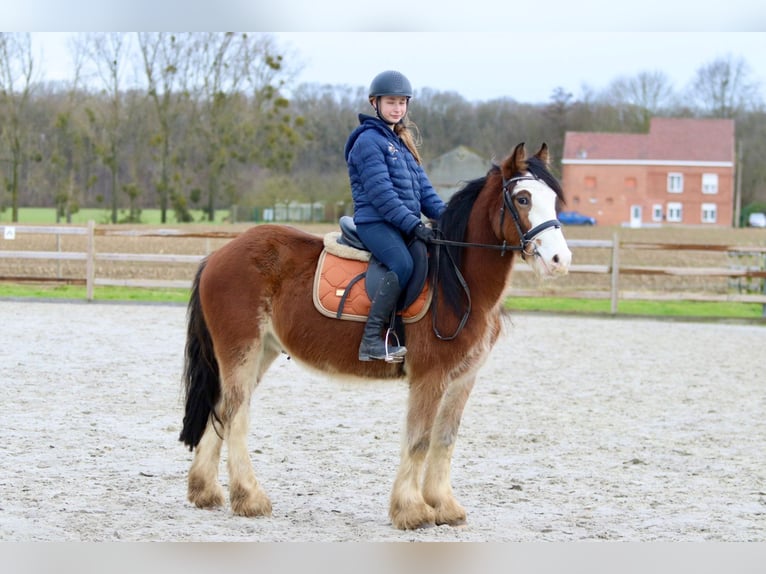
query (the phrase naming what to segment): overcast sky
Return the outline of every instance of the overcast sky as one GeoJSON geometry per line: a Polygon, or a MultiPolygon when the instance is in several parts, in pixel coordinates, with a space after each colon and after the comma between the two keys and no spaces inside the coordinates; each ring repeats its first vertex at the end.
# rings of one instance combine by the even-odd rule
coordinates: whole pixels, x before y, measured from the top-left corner
{"type": "Polygon", "coordinates": [[[562,87],[576,97],[581,95],[583,84],[600,90],[619,76],[634,76],[641,72],[658,70],[667,74],[676,89],[681,89],[693,78],[698,68],[720,57],[742,57],[750,68],[753,80],[760,83],[766,101],[766,33],[624,33],[602,32],[553,34],[542,43],[536,34],[524,33],[417,33],[280,33],[276,35],[284,46],[293,46],[306,62],[300,79],[310,82],[367,86],[376,73],[385,69],[397,69],[407,75],[414,87],[429,87],[444,91],[455,91],[470,100],[485,100],[508,96],[523,102],[547,102],[555,88],[562,87]]]}
{"type": "MultiPolygon", "coordinates": [[[[744,58],[750,68],[752,80],[760,83],[762,98],[766,102],[766,33],[681,33],[655,32],[621,33],[601,32],[556,34],[544,45],[534,49],[535,36],[528,34],[445,32],[368,33],[353,32],[331,33],[273,33],[279,46],[293,54],[292,61],[302,63],[302,71],[296,81],[337,85],[368,86],[374,74],[386,69],[397,69],[408,77],[416,90],[423,87],[456,92],[469,100],[483,101],[503,97],[510,97],[521,102],[540,103],[548,101],[554,89],[560,86],[577,98],[583,94],[584,86],[599,91],[620,76],[633,76],[645,71],[663,71],[677,90],[682,90],[694,76],[698,68],[720,57],[744,58]]],[[[42,68],[47,79],[68,79],[71,73],[65,33],[36,33],[33,41],[42,49],[42,68]]]]}
{"type": "MultiPolygon", "coordinates": [[[[456,92],[470,100],[486,100],[501,97],[536,103],[548,101],[553,90],[560,86],[579,98],[585,85],[598,91],[620,76],[632,76],[645,71],[663,71],[679,91],[693,78],[697,68],[723,56],[741,57],[748,63],[752,79],[760,84],[762,97],[766,101],[766,2],[735,0],[714,3],[696,0],[642,0],[638,2],[547,0],[541,3],[485,0],[469,0],[460,4],[462,12],[435,0],[386,3],[351,0],[216,0],[139,0],[111,4],[106,0],[3,0],[2,26],[5,31],[40,31],[243,30],[274,33],[280,46],[291,51],[304,66],[298,81],[367,87],[374,74],[385,69],[398,69],[408,76],[416,90],[423,87],[456,92]]],[[[47,78],[68,77],[68,60],[61,34],[58,41],[46,41],[43,64],[47,78]]]]}

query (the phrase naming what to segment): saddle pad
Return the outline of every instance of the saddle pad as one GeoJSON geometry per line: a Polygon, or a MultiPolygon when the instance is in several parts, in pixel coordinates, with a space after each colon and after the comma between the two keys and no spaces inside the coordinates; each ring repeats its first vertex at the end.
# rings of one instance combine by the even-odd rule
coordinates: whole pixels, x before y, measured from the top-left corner
{"type": "MultiPolygon", "coordinates": [[[[315,306],[319,312],[328,317],[365,322],[369,313],[371,302],[366,292],[364,277],[354,280],[366,272],[368,263],[363,261],[341,258],[324,249],[320,255],[316,269],[312,294],[315,306]],[[345,299],[340,317],[337,316],[345,294],[345,299]],[[352,282],[351,288],[347,289],[352,282]]],[[[425,315],[430,305],[431,291],[427,283],[420,295],[408,308],[401,312],[402,320],[406,323],[416,322],[425,315]]]]}

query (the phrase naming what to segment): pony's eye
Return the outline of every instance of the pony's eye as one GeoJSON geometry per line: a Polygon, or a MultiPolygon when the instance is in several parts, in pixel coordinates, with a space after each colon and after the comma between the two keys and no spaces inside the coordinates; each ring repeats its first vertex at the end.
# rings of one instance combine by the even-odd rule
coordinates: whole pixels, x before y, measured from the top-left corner
{"type": "Polygon", "coordinates": [[[525,196],[520,196],[516,198],[516,200],[519,205],[526,206],[530,204],[530,201],[529,197],[525,196]]]}

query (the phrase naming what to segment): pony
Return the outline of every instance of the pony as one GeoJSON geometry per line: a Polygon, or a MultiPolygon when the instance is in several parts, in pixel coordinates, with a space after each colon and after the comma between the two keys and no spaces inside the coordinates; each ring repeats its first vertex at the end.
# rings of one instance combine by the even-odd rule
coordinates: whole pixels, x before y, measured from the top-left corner
{"type": "Polygon", "coordinates": [[[180,440],[194,452],[187,483],[188,500],[201,509],[222,506],[226,500],[218,476],[223,441],[227,442],[230,511],[239,516],[269,516],[273,512],[270,500],[255,474],[247,447],[250,399],[273,361],[283,352],[299,363],[333,377],[407,380],[409,388],[405,427],[401,443],[400,462],[390,497],[389,516],[393,527],[404,530],[436,525],[460,525],[466,522],[466,512],[453,494],[450,472],[454,447],[463,410],[479,371],[501,333],[503,296],[517,253],[544,278],[566,274],[572,258],[556,214],[564,199],[560,184],[550,172],[547,144],[529,157],[523,142],[500,164],[494,164],[485,176],[469,182],[451,198],[441,219],[435,223],[437,239],[428,247],[433,297],[424,319],[403,326],[408,352],[402,363],[360,362],[356,354],[364,324],[330,318],[317,312],[312,299],[312,283],[323,244],[321,237],[283,224],[256,225],[208,256],[198,265],[187,310],[187,331],[183,377],[185,407],[180,440]]]}

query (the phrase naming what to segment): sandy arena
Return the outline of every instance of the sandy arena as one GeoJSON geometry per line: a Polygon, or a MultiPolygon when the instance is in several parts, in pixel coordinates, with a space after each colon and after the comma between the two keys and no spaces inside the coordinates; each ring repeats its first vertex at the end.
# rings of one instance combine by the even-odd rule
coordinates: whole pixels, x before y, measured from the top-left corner
{"type": "MultiPolygon", "coordinates": [[[[197,509],[186,501],[186,475],[192,455],[177,439],[182,416],[180,381],[185,330],[185,307],[169,306],[0,301],[3,407],[0,452],[0,541],[431,541],[766,541],[766,396],[763,358],[766,330],[763,326],[516,314],[483,369],[466,409],[454,457],[452,486],[468,513],[468,525],[409,532],[395,531],[387,517],[388,495],[395,474],[406,398],[405,383],[333,381],[310,372],[282,356],[253,397],[250,447],[257,473],[274,505],[273,518],[233,517],[228,506],[211,511],[197,509]]],[[[226,487],[226,468],[221,465],[221,479],[226,487]]]]}

